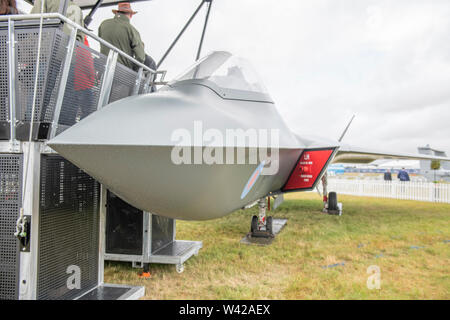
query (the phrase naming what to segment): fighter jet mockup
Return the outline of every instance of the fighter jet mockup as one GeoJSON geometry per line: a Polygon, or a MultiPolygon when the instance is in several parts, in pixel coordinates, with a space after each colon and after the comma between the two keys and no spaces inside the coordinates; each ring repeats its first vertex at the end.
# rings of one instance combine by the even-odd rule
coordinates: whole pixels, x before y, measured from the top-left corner
{"type": "MultiPolygon", "coordinates": [[[[171,218],[186,220],[202,220],[218,218],[270,196],[276,196],[287,192],[313,190],[324,174],[328,165],[333,162],[352,162],[367,163],[380,158],[390,158],[432,160],[450,160],[446,158],[427,155],[388,153],[357,148],[342,144],[338,140],[299,136],[291,131],[280,116],[274,103],[259,79],[244,60],[237,58],[226,52],[213,52],[197,62],[186,72],[155,93],[132,96],[112,103],[82,120],[50,141],[49,146],[91,175],[124,200],[140,209],[171,218]]],[[[261,216],[260,223],[264,227],[265,216],[261,216]]]]}

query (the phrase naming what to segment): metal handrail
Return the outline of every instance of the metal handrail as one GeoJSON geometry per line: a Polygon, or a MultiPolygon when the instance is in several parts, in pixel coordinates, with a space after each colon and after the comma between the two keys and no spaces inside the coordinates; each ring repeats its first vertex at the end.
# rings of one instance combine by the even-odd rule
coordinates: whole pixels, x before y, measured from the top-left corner
{"type": "Polygon", "coordinates": [[[98,36],[96,34],[77,24],[66,17],[58,13],[45,13],[41,14],[40,13],[36,14],[30,14],[14,15],[0,16],[0,21],[23,20],[33,20],[42,18],[45,19],[59,19],[65,23],[89,36],[105,46],[121,55],[141,68],[153,74],[162,74],[161,79],[165,79],[164,78],[166,71],[157,71],[150,68],[129,55],[98,36]]]}

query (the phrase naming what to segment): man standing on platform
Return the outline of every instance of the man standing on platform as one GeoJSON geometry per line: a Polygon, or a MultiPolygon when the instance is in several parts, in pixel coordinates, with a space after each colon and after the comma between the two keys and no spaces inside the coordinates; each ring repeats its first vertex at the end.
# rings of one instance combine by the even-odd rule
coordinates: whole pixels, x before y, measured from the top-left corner
{"type": "MultiPolygon", "coordinates": [[[[112,10],[115,15],[114,18],[109,19],[102,22],[99,28],[98,33],[101,38],[133,57],[141,63],[145,63],[146,55],[144,49],[144,44],[142,41],[139,33],[134,26],[131,25],[130,21],[133,15],[137,13],[131,9],[130,3],[126,2],[118,3],[118,10],[112,10]]],[[[118,58],[118,62],[132,69],[136,69],[134,64],[119,54],[118,58]]],[[[109,51],[108,47],[101,45],[101,53],[108,55],[109,51]]]]}

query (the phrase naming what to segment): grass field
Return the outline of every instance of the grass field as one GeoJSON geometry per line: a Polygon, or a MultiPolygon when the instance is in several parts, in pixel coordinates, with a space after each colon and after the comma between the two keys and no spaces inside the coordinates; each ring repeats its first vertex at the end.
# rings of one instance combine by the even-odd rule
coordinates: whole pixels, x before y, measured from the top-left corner
{"type": "Polygon", "coordinates": [[[151,265],[151,279],[138,278],[138,269],[131,269],[131,263],[107,262],[105,266],[105,282],[144,285],[146,289],[145,299],[450,299],[450,205],[420,202],[344,196],[339,198],[344,207],[344,213],[341,217],[320,214],[321,200],[316,193],[298,193],[287,196],[285,202],[271,215],[290,219],[287,225],[270,246],[264,247],[243,245],[238,242],[248,232],[251,216],[257,212],[257,208],[237,212],[218,220],[199,222],[177,221],[177,239],[202,240],[204,246],[200,253],[186,262],[184,273],[178,274],[173,265],[151,265]],[[369,276],[366,269],[373,264],[380,268],[381,288],[369,290],[366,283],[369,276]]]}

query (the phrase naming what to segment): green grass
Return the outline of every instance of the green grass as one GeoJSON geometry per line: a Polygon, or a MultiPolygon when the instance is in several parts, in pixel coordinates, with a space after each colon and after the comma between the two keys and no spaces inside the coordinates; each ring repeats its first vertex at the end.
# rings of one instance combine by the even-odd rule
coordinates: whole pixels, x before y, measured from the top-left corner
{"type": "Polygon", "coordinates": [[[177,221],[177,239],[203,240],[203,248],[198,255],[185,262],[185,273],[177,274],[173,265],[151,265],[151,279],[138,278],[138,269],[131,269],[131,263],[107,262],[105,268],[105,282],[144,285],[146,289],[145,299],[450,299],[450,244],[444,240],[450,240],[450,205],[444,204],[344,196],[339,197],[344,206],[344,215],[340,217],[320,214],[322,202],[316,193],[289,194],[284,204],[271,214],[275,217],[289,218],[288,224],[271,245],[266,247],[244,245],[238,242],[248,232],[251,216],[257,212],[257,208],[236,212],[222,219],[200,222],[177,221]],[[366,283],[368,277],[367,268],[375,264],[381,268],[381,290],[368,290],[366,283]],[[331,268],[323,268],[343,261],[344,265],[331,268]]]}

